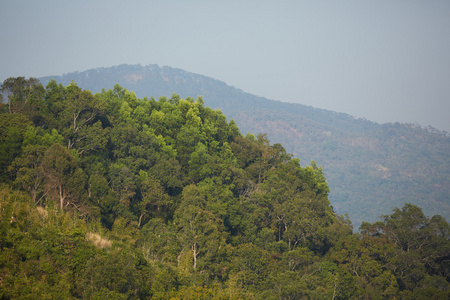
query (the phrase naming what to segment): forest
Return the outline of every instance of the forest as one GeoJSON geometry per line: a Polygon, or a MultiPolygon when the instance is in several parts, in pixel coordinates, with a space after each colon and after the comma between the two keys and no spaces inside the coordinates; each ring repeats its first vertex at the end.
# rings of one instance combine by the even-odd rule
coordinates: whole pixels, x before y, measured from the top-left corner
{"type": "Polygon", "coordinates": [[[425,214],[430,216],[438,214],[450,221],[450,134],[415,124],[404,124],[396,123],[380,124],[341,113],[299,104],[303,101],[302,95],[298,94],[298,103],[288,103],[269,99],[247,93],[216,79],[174,68],[155,65],[121,65],[105,68],[98,68],[80,72],[73,72],[59,76],[40,77],[39,81],[46,86],[53,79],[67,87],[73,79],[80,88],[89,90],[94,93],[100,93],[104,87],[111,88],[117,83],[142,98],[153,96],[158,100],[162,95],[170,99],[174,91],[184,99],[190,96],[202,96],[205,106],[220,110],[229,120],[233,119],[243,134],[250,133],[256,135],[260,133],[266,134],[271,143],[279,143],[296,158],[300,159],[303,166],[313,160],[322,167],[330,190],[328,197],[338,214],[348,214],[355,228],[359,228],[362,222],[376,222],[380,215],[389,215],[394,207],[401,207],[407,202],[422,208],[425,214]]]}
{"type": "Polygon", "coordinates": [[[222,112],[205,106],[202,98],[180,97],[141,98],[117,84],[113,88],[96,93],[81,89],[75,82],[65,86],[52,80],[44,87],[36,78],[15,77],[5,80],[1,87],[0,126],[0,299],[424,299],[450,299],[450,226],[440,215],[426,216],[420,207],[408,203],[373,223],[363,222],[359,230],[354,230],[348,217],[337,214],[328,199],[329,189],[323,170],[313,161],[303,166],[279,144],[271,144],[265,134],[243,135],[233,120],[228,121],[222,112]]]}

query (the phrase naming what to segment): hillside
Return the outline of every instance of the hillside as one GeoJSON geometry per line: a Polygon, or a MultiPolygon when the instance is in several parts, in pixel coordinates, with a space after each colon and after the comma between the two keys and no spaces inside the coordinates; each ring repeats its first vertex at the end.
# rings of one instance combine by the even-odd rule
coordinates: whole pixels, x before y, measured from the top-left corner
{"type": "Polygon", "coordinates": [[[67,86],[52,81],[44,87],[36,79],[10,78],[2,84],[3,99],[0,111],[0,299],[327,299],[448,299],[450,295],[450,226],[441,216],[426,217],[418,206],[407,204],[375,223],[363,222],[359,233],[354,233],[349,220],[335,213],[328,199],[329,188],[322,170],[315,164],[302,167],[298,158],[294,158],[279,144],[271,145],[265,135],[242,135],[234,121],[228,121],[221,112],[205,106],[201,98],[180,97],[140,98],[118,85],[94,95],[73,83],[67,86]]]}
{"type": "Polygon", "coordinates": [[[447,133],[410,124],[379,124],[361,119],[356,119],[349,115],[315,108],[298,104],[285,103],[251,95],[217,80],[170,67],[125,65],[108,68],[102,68],[56,76],[39,78],[44,85],[53,78],[67,86],[72,79],[81,87],[98,93],[103,88],[111,88],[117,83],[126,88],[135,92],[138,97],[150,97],[171,96],[174,92],[184,97],[202,96],[207,106],[220,109],[228,118],[234,120],[242,132],[259,133],[267,133],[270,143],[282,143],[287,151],[300,159],[303,166],[314,160],[323,168],[331,191],[329,197],[334,208],[341,214],[348,213],[353,223],[358,227],[361,221],[376,221],[381,214],[389,214],[393,207],[399,207],[408,202],[421,206],[427,215],[440,214],[448,220],[450,215],[450,139],[447,133]]]}

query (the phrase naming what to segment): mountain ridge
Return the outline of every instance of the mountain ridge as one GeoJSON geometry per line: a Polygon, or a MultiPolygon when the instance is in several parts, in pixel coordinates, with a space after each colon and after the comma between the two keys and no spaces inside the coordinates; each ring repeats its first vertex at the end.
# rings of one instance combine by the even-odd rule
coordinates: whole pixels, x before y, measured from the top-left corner
{"type": "MultiPolygon", "coordinates": [[[[299,112],[307,110],[308,111],[320,110],[339,115],[349,119],[357,119],[348,114],[336,112],[329,110],[301,104],[284,102],[250,94],[238,88],[229,85],[222,81],[199,74],[193,73],[180,69],[167,66],[160,67],[154,64],[144,66],[140,65],[131,65],[123,64],[107,68],[100,68],[85,70],[87,71],[66,73],[60,76],[55,75],[51,76],[40,77],[39,80],[45,85],[52,79],[67,85],[75,78],[77,84],[86,88],[94,93],[100,92],[98,81],[93,83],[90,78],[94,75],[102,73],[102,76],[116,72],[134,72],[125,74],[116,82],[106,77],[103,81],[104,85],[112,88],[114,84],[118,83],[136,94],[139,98],[155,96],[153,97],[169,96],[173,95],[167,92],[166,88],[170,86],[169,78],[164,75],[172,76],[176,73],[176,76],[170,79],[177,85],[189,83],[189,88],[184,88],[181,85],[182,90],[175,92],[182,97],[186,97],[205,96],[203,95],[192,95],[196,92],[203,92],[209,94],[212,92],[204,90],[204,86],[213,83],[230,89],[234,95],[244,95],[251,98],[250,104],[260,104],[255,101],[265,101],[271,105],[266,107],[273,108],[277,108],[277,105],[284,105],[286,112],[294,108],[299,112]],[[143,75],[150,76],[150,80],[155,78],[155,71],[159,71],[160,79],[159,85],[151,86],[153,95],[149,95],[148,87],[142,89],[141,84],[149,81],[149,76],[144,79],[143,75]]],[[[212,99],[208,99],[212,104],[218,105],[219,101],[212,99]]],[[[227,103],[221,103],[223,106],[227,103]]]]}
{"type": "Polygon", "coordinates": [[[441,214],[448,220],[450,216],[450,160],[449,156],[450,140],[447,132],[414,124],[386,123],[380,124],[346,114],[299,104],[288,103],[253,95],[213,78],[166,66],[150,65],[145,66],[124,64],[109,68],[100,68],[79,72],[68,73],[61,76],[50,76],[38,78],[45,86],[52,78],[66,86],[73,80],[81,87],[95,93],[118,84],[133,92],[139,97],[169,97],[174,93],[179,94],[182,98],[202,96],[206,105],[214,109],[219,109],[229,118],[234,120],[243,133],[267,133],[271,143],[281,143],[288,152],[299,158],[304,165],[314,159],[323,169],[331,189],[330,200],[339,213],[348,213],[357,227],[362,220],[375,221],[380,215],[389,213],[393,207],[409,202],[422,206],[427,214],[441,214]]]}
{"type": "MultiPolygon", "coordinates": [[[[214,78],[199,74],[186,71],[182,69],[168,66],[160,66],[156,64],[151,64],[143,66],[139,64],[122,64],[117,66],[107,67],[103,67],[66,73],[62,75],[55,75],[39,77],[39,80],[45,85],[52,79],[67,85],[73,78],[77,78],[76,83],[95,93],[101,91],[97,81],[93,85],[88,77],[102,73],[103,77],[107,73],[130,71],[139,73],[126,74],[118,83],[113,80],[103,80],[105,86],[102,88],[111,88],[117,83],[122,86],[133,92],[140,98],[149,97],[172,96],[167,91],[166,87],[170,87],[169,78],[164,76],[165,74],[170,75],[175,72],[183,76],[180,78],[174,78],[175,84],[179,85],[181,81],[187,83],[187,76],[195,77],[194,81],[200,84],[200,86],[192,86],[189,90],[180,92],[172,92],[178,94],[182,97],[187,97],[202,96],[204,95],[192,95],[197,91],[205,90],[199,79],[207,80],[207,84],[213,82],[221,86],[232,89],[238,95],[242,94],[246,96],[250,96],[254,100],[267,101],[273,105],[282,105],[284,111],[290,111],[294,110],[298,113],[303,113],[308,112],[310,118],[314,118],[312,111],[326,112],[352,122],[376,124],[380,125],[393,123],[380,123],[363,118],[358,118],[349,114],[298,103],[287,102],[271,99],[245,92],[241,89],[214,78]],[[159,71],[162,79],[167,83],[156,86],[152,86],[153,95],[148,95],[148,86],[144,90],[139,83],[145,82],[142,72],[148,73],[155,70],[159,71]]],[[[435,134],[450,136],[449,132],[435,128],[429,125],[423,125],[416,123],[400,123],[406,125],[424,129],[435,134]]],[[[209,100],[213,105],[219,105],[213,100],[209,100]]]]}

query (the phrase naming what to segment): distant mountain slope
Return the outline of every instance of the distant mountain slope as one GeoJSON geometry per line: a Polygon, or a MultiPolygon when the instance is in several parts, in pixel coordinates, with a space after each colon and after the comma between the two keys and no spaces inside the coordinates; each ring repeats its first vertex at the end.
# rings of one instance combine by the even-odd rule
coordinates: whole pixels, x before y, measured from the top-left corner
{"type": "Polygon", "coordinates": [[[400,206],[407,202],[421,206],[427,215],[440,214],[450,221],[450,138],[447,133],[408,124],[380,124],[360,119],[356,119],[349,115],[298,104],[285,103],[251,95],[212,78],[168,67],[131,65],[121,65],[109,68],[102,68],[56,76],[38,78],[45,86],[51,78],[66,85],[73,80],[81,87],[96,92],[113,87],[116,83],[136,93],[139,98],[150,97],[171,96],[174,92],[184,98],[202,96],[207,106],[219,109],[229,118],[233,118],[243,133],[267,133],[271,143],[281,143],[288,151],[301,159],[303,166],[314,160],[323,168],[331,189],[330,202],[340,214],[348,213],[356,228],[362,220],[372,222],[383,214],[390,214],[393,207],[400,206]]]}

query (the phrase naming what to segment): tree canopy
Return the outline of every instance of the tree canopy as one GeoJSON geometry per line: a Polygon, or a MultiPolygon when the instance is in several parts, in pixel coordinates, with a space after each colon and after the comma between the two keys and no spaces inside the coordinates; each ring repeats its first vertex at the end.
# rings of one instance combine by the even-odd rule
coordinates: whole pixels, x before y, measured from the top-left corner
{"type": "Polygon", "coordinates": [[[51,80],[45,88],[37,80],[20,77],[7,79],[2,85],[3,101],[0,111],[0,299],[29,298],[208,299],[286,299],[413,298],[419,295],[440,299],[450,296],[449,259],[450,248],[448,223],[440,216],[426,217],[419,207],[408,204],[373,224],[363,223],[360,233],[353,233],[350,220],[336,214],[328,200],[329,189],[322,169],[314,162],[303,166],[279,144],[271,145],[266,135],[242,135],[233,120],[229,120],[219,111],[205,107],[202,97],[182,99],[178,96],[140,99],[133,93],[117,85],[94,95],[89,91],[80,89],[73,81],[68,87],[51,80]]]}

